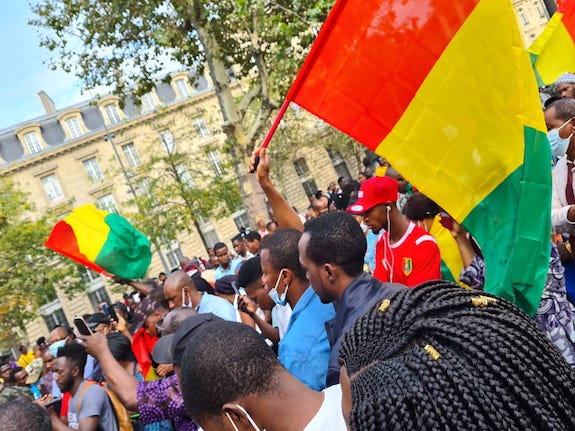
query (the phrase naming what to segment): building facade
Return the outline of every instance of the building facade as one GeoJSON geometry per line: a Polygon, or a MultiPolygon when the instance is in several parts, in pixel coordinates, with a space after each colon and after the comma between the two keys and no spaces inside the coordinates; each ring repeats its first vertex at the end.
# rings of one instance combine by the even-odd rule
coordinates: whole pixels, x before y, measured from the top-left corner
{"type": "MultiPolygon", "coordinates": [[[[103,210],[120,213],[128,218],[138,210],[133,201],[133,194],[154,193],[146,188],[146,180],[155,174],[141,171],[151,158],[178,148],[197,159],[197,171],[189,174],[189,179],[231,174],[224,172],[226,157],[221,147],[226,138],[221,129],[221,116],[216,96],[208,80],[202,77],[192,86],[188,72],[170,74],[170,81],[163,80],[137,104],[127,97],[124,106],[116,96],[107,96],[58,110],[44,92],[39,93],[47,114],[0,131],[0,175],[10,175],[22,190],[27,192],[38,211],[50,211],[61,219],[76,207],[90,202],[103,210]]],[[[282,190],[289,201],[302,213],[307,209],[311,187],[324,189],[344,171],[355,179],[359,168],[357,164],[329,154],[322,146],[297,149],[292,161],[282,168],[282,190]]],[[[57,300],[42,306],[39,317],[28,326],[27,335],[30,340],[46,335],[54,325],[72,322],[73,316],[96,312],[99,302],[119,299],[122,293],[113,291],[110,283],[94,272],[85,270],[86,293],[70,299],[60,294],[57,300]]],[[[256,209],[240,207],[229,217],[198,220],[202,235],[209,246],[218,241],[228,242],[241,228],[253,226],[256,218],[267,218],[263,192],[257,187],[244,187],[245,193],[258,195],[264,206],[256,209]]],[[[160,251],[153,246],[153,261],[147,274],[151,277],[178,266],[179,259],[184,256],[206,256],[206,251],[196,229],[181,233],[176,240],[157,245],[160,251]]]]}

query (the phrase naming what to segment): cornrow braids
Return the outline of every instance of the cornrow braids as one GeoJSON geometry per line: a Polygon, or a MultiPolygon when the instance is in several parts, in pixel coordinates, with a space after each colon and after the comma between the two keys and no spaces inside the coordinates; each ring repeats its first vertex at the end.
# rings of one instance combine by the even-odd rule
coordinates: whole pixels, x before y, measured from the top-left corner
{"type": "Polygon", "coordinates": [[[509,302],[482,292],[465,290],[453,283],[435,281],[401,291],[375,304],[367,314],[357,320],[342,342],[339,360],[349,376],[352,403],[349,421],[352,430],[412,429],[425,430],[457,429],[476,430],[575,430],[575,372],[530,318],[509,302]]]}

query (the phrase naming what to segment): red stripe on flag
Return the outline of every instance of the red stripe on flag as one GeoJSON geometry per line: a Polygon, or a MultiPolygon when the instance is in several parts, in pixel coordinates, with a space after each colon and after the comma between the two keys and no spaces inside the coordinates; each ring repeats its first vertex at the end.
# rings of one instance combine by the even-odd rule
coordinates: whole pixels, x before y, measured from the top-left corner
{"type": "MultiPolygon", "coordinates": [[[[573,40],[575,41],[575,0],[569,0],[563,2],[557,11],[563,13],[561,20],[563,24],[573,40]]],[[[571,72],[575,72],[575,71],[568,71],[571,72]]]]}
{"type": "Polygon", "coordinates": [[[72,227],[64,221],[59,221],[54,227],[48,239],[44,245],[49,248],[95,271],[101,273],[108,275],[107,271],[89,260],[85,255],[81,253],[74,233],[72,227]]]}
{"type": "Polygon", "coordinates": [[[431,0],[339,0],[333,8],[286,98],[295,102],[314,114],[320,113],[328,122],[370,148],[375,149],[399,120],[437,60],[480,0],[462,0],[455,2],[443,2],[431,0]]]}

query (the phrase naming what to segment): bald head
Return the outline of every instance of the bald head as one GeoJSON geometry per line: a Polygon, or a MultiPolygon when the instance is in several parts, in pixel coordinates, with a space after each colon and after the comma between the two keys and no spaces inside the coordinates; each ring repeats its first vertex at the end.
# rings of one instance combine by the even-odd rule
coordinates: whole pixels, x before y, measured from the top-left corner
{"type": "Polygon", "coordinates": [[[62,326],[58,326],[53,330],[52,331],[49,336],[49,343],[54,343],[63,339],[67,338],[68,334],[68,332],[66,328],[62,326]]]}
{"type": "Polygon", "coordinates": [[[385,176],[390,177],[394,179],[398,182],[398,191],[401,193],[406,193],[407,189],[407,182],[404,178],[393,166],[390,166],[386,169],[385,176]]]}
{"type": "Polygon", "coordinates": [[[172,309],[182,307],[184,295],[187,298],[189,294],[197,291],[193,282],[186,272],[178,270],[172,273],[166,280],[163,287],[164,295],[168,303],[169,308],[172,309]]]}
{"type": "Polygon", "coordinates": [[[175,333],[180,326],[183,321],[189,317],[193,316],[198,314],[194,308],[189,308],[176,308],[172,309],[169,313],[164,316],[163,323],[164,334],[170,334],[175,333]]]}

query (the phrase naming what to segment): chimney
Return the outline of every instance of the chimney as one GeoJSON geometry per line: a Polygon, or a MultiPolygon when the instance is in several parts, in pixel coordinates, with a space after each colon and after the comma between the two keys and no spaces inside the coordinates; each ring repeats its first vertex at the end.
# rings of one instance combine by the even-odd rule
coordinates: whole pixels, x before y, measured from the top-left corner
{"type": "Polygon", "coordinates": [[[47,115],[50,115],[55,113],[56,111],[56,107],[52,99],[47,95],[45,91],[41,90],[43,91],[38,92],[38,96],[39,96],[47,115]]]}

